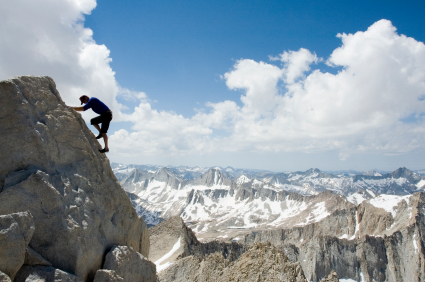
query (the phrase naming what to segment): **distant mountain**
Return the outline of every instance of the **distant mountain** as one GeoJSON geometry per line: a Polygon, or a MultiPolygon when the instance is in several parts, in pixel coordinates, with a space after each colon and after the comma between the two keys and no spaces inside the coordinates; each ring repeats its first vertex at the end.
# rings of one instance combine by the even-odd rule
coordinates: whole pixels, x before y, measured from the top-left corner
{"type": "Polygon", "coordinates": [[[267,183],[279,189],[298,193],[304,195],[316,195],[327,190],[333,191],[347,197],[361,190],[368,191],[374,194],[408,195],[421,190],[425,183],[425,176],[405,168],[400,168],[390,173],[375,170],[347,175],[346,173],[340,174],[334,174],[327,172],[323,172],[316,168],[305,171],[275,173],[267,171],[241,169],[237,169],[230,167],[222,168],[218,167],[212,168],[194,167],[167,167],[136,165],[125,165],[113,163],[112,168],[118,179],[131,192],[129,186],[140,186],[142,180],[144,181],[153,177],[158,181],[162,181],[157,174],[165,173],[172,178],[176,178],[177,182],[185,185],[193,180],[192,184],[197,183],[202,183],[204,177],[208,178],[210,182],[212,176],[203,176],[209,171],[215,170],[220,177],[224,177],[228,180],[232,180],[237,185],[241,185],[244,183],[267,183]],[[137,169],[140,172],[133,172],[137,169]]]}
{"type": "MultiPolygon", "coordinates": [[[[229,243],[236,242],[245,248],[256,242],[269,242],[281,250],[290,260],[299,262],[308,280],[318,282],[334,268],[344,281],[412,281],[416,274],[424,272],[419,262],[423,260],[423,232],[425,193],[425,177],[406,168],[400,168],[392,172],[369,171],[352,174],[323,172],[316,168],[305,171],[275,173],[264,171],[251,171],[217,167],[196,170],[200,175],[194,179],[182,177],[190,168],[162,167],[155,171],[144,171],[137,168],[131,169],[118,166],[120,172],[129,171],[120,183],[127,192],[139,215],[151,226],[179,215],[201,243],[212,243],[218,240],[229,243]]],[[[181,235],[176,235],[169,245],[174,248],[181,235]]],[[[176,260],[176,266],[186,270],[183,261],[176,260]]],[[[168,254],[170,249],[162,252],[168,254]]]]}
{"type": "Polygon", "coordinates": [[[132,165],[127,165],[116,163],[111,163],[111,167],[114,173],[119,181],[123,180],[127,175],[135,169],[137,169],[150,172],[154,172],[160,169],[161,167],[162,166],[146,165],[136,165],[130,164],[132,165]]]}
{"type": "Polygon", "coordinates": [[[226,233],[233,228],[235,235],[241,230],[255,228],[266,228],[287,227],[297,225],[302,226],[309,223],[318,221],[342,206],[353,205],[340,195],[328,192],[313,196],[303,196],[299,194],[286,191],[268,183],[254,179],[238,185],[218,169],[210,169],[198,178],[194,180],[182,180],[175,175],[167,168],[163,168],[155,173],[146,172],[135,169],[120,183],[126,191],[131,193],[131,199],[137,210],[149,225],[161,222],[160,218],[169,218],[175,216],[180,216],[187,222],[191,223],[191,228],[206,238],[213,238],[217,236],[216,232],[226,233]],[[137,205],[144,207],[138,209],[137,205]]]}
{"type": "Polygon", "coordinates": [[[166,167],[176,175],[181,178],[187,180],[191,180],[195,179],[199,177],[210,169],[214,168],[218,169],[230,179],[234,180],[238,178],[242,175],[246,175],[252,178],[256,176],[261,177],[272,172],[267,170],[247,169],[239,169],[233,168],[229,166],[225,168],[219,167],[199,167],[177,166],[167,166],[145,165],[126,165],[118,163],[111,163],[111,166],[115,174],[128,174],[132,170],[136,168],[140,170],[155,172],[161,168],[166,167]]]}
{"type": "Polygon", "coordinates": [[[240,230],[253,228],[260,229],[291,227],[319,221],[339,208],[346,208],[357,205],[380,194],[408,195],[424,189],[425,183],[423,177],[405,168],[401,168],[393,172],[378,176],[374,173],[360,174],[350,177],[326,173],[317,169],[310,169],[304,172],[267,173],[261,172],[253,178],[244,174],[233,180],[228,177],[229,169],[225,171],[219,168],[211,168],[195,179],[185,179],[181,177],[184,170],[181,166],[178,174],[175,168],[163,167],[155,172],[141,170],[137,168],[132,169],[120,183],[125,190],[134,195],[132,199],[133,205],[143,207],[136,209],[149,225],[158,224],[161,220],[180,215],[199,234],[204,234],[202,238],[213,238],[219,232],[227,234],[229,229],[240,230]]]}
{"type": "Polygon", "coordinates": [[[368,171],[361,173],[362,175],[375,176],[382,176],[384,173],[376,171],[377,170],[371,170],[369,171],[368,171]]]}

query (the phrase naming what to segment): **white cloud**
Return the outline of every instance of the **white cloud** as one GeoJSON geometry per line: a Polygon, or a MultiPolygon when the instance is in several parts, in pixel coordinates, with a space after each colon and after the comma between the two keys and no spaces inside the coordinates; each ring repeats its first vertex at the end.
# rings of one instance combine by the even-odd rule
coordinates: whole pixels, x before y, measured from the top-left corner
{"type": "MultiPolygon", "coordinates": [[[[53,78],[62,97],[68,105],[79,105],[79,96],[84,95],[98,97],[113,109],[115,120],[121,119],[120,111],[122,107],[115,99],[117,95],[119,88],[110,65],[111,60],[109,50],[103,45],[96,44],[92,37],[92,30],[84,27],[84,14],[89,14],[96,6],[96,0],[42,0],[34,1],[16,0],[12,1],[2,0],[0,12],[0,60],[0,79],[6,79],[16,75],[47,75],[53,78]]],[[[84,117],[89,118],[94,115],[84,112],[84,117]]]]}
{"type": "Polygon", "coordinates": [[[143,92],[136,91],[121,87],[120,86],[118,92],[118,96],[119,96],[126,100],[133,101],[149,101],[148,96],[143,92]]]}
{"type": "Polygon", "coordinates": [[[244,59],[237,61],[232,70],[222,76],[230,90],[242,90],[241,108],[231,101],[208,105],[211,112],[197,114],[189,119],[177,114],[153,111],[148,104],[143,104],[126,119],[133,121],[135,133],[127,133],[126,137],[116,135],[111,138],[116,142],[131,139],[136,150],[145,150],[134,141],[138,138],[148,143],[145,148],[156,148],[156,152],[185,154],[221,151],[269,151],[273,152],[292,151],[312,152],[338,150],[342,161],[357,152],[369,152],[381,154],[397,154],[424,148],[425,124],[423,120],[412,123],[404,123],[399,120],[411,115],[424,113],[424,102],[418,99],[425,94],[425,44],[397,33],[395,28],[388,20],[381,20],[372,25],[367,31],[350,34],[338,34],[342,41],[341,47],[335,49],[326,62],[330,66],[343,68],[335,74],[310,69],[310,65],[321,60],[314,53],[302,48],[297,51],[285,51],[278,58],[271,57],[272,61],[279,60],[284,64],[280,67],[270,63],[244,59]],[[224,136],[214,134],[219,128],[229,133],[224,136]]]}
{"type": "Polygon", "coordinates": [[[338,34],[343,43],[326,60],[326,64],[341,69],[335,75],[317,70],[312,71],[310,66],[323,60],[310,51],[302,48],[297,51],[285,51],[277,57],[271,57],[271,62],[258,62],[248,59],[240,59],[223,77],[229,89],[242,91],[240,105],[233,101],[206,104],[207,109],[187,118],[175,113],[155,110],[146,94],[120,87],[110,66],[110,53],[106,46],[96,44],[92,37],[92,31],[84,26],[84,15],[89,14],[96,6],[96,0],[44,0],[34,1],[16,0],[12,1],[0,0],[0,80],[16,75],[49,75],[54,79],[63,98],[69,104],[78,105],[78,97],[83,94],[98,97],[113,109],[115,121],[126,120],[132,124],[132,132],[123,129],[116,132],[110,138],[112,156],[127,155],[134,158],[145,155],[168,155],[181,156],[207,153],[252,151],[257,152],[308,152],[339,151],[342,160],[357,152],[371,152],[379,154],[393,154],[410,152],[424,148],[425,123],[421,116],[424,112],[425,101],[418,100],[425,95],[425,44],[397,33],[395,27],[387,20],[378,21],[365,31],[352,34],[338,34]],[[117,96],[140,103],[132,113],[117,101],[117,96]],[[415,123],[404,123],[400,120],[412,116],[420,117],[415,123]],[[126,109],[128,114],[120,113],[126,109]]]}
{"type": "Polygon", "coordinates": [[[241,89],[245,90],[245,95],[240,96],[244,106],[243,111],[245,111],[251,115],[259,116],[260,115],[269,115],[279,102],[280,98],[277,94],[278,90],[277,85],[283,74],[283,70],[276,66],[262,62],[258,63],[252,60],[247,59],[243,60],[239,60],[235,65],[233,70],[225,74],[224,75],[228,88],[233,90],[237,89],[241,89]]]}
{"type": "Polygon", "coordinates": [[[286,83],[291,84],[295,82],[299,78],[303,76],[305,72],[310,71],[310,66],[312,63],[316,63],[320,61],[316,54],[312,54],[309,50],[302,48],[298,51],[285,51],[278,57],[272,57],[269,59],[274,60],[279,60],[285,64],[284,71],[284,75],[283,79],[286,83]]]}

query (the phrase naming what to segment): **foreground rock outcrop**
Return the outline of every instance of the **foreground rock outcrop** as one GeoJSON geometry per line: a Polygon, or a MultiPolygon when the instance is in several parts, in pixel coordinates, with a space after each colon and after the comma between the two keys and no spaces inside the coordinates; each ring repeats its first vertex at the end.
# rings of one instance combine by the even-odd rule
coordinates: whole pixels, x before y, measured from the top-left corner
{"type": "Polygon", "coordinates": [[[149,229],[151,246],[151,250],[149,259],[156,263],[158,270],[158,272],[165,268],[178,259],[193,255],[202,260],[211,254],[219,252],[223,257],[229,261],[233,261],[239,258],[247,249],[244,245],[239,244],[235,242],[230,242],[212,241],[205,243],[199,242],[191,229],[187,227],[181,217],[173,217],[149,229]]]}
{"type": "Polygon", "coordinates": [[[295,282],[307,282],[304,276],[303,271],[299,263],[293,263],[280,251],[269,243],[266,244],[256,243],[237,260],[230,262],[219,253],[215,253],[208,256],[202,260],[195,256],[190,256],[179,260],[174,264],[160,273],[159,278],[161,282],[176,281],[176,282],[197,281],[256,281],[261,282],[270,281],[279,281],[284,282],[288,281],[295,282]]]}
{"type": "Polygon", "coordinates": [[[126,246],[146,257],[149,255],[149,239],[145,222],[138,217],[129,199],[111,170],[108,158],[103,154],[99,153],[100,145],[79,114],[67,107],[61,98],[53,80],[48,77],[21,76],[0,82],[0,132],[2,132],[2,147],[0,154],[0,235],[1,254],[0,252],[0,270],[13,279],[16,274],[23,279],[28,275],[44,277],[48,281],[57,277],[67,277],[65,281],[80,281],[93,281],[96,271],[102,268],[105,255],[115,246],[126,246]],[[18,218],[25,213],[24,220],[18,218]]]}
{"type": "Polygon", "coordinates": [[[35,265],[37,266],[24,265],[19,271],[15,277],[14,282],[39,282],[37,281],[54,282],[64,281],[71,282],[82,282],[83,280],[79,277],[56,268],[49,266],[41,266],[35,265]]]}
{"type": "Polygon", "coordinates": [[[28,245],[34,232],[34,221],[32,215],[28,212],[21,212],[7,215],[0,215],[0,269],[12,279],[13,279],[25,261],[28,245]]]}
{"type": "Polygon", "coordinates": [[[125,282],[125,280],[114,271],[113,270],[109,270],[101,269],[96,272],[96,276],[95,277],[94,282],[125,282]]]}
{"type": "Polygon", "coordinates": [[[241,244],[233,242],[225,242],[216,240],[205,243],[199,242],[191,229],[187,227],[180,217],[174,217],[149,229],[151,241],[151,247],[150,259],[156,263],[160,281],[179,281],[183,282],[200,281],[306,281],[299,263],[291,262],[284,253],[268,243],[264,244],[255,244],[249,248],[241,244]]]}
{"type": "Polygon", "coordinates": [[[152,282],[156,282],[156,269],[155,265],[144,257],[139,253],[135,251],[130,247],[126,246],[114,246],[111,250],[106,256],[104,265],[104,269],[113,270],[118,276],[123,278],[125,282],[126,281],[133,281],[152,282]]]}

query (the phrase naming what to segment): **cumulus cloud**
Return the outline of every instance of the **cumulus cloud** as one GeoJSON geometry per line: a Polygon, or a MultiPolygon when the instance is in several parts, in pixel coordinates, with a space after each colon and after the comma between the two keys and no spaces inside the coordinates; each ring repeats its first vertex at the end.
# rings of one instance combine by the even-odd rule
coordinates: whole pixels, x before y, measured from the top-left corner
{"type": "Polygon", "coordinates": [[[305,72],[310,71],[310,65],[313,63],[317,63],[320,59],[316,55],[312,53],[306,49],[302,48],[298,51],[285,51],[278,57],[269,57],[273,61],[279,60],[285,64],[284,71],[284,75],[283,80],[287,83],[291,84],[295,82],[299,78],[303,76],[305,72]]]}
{"type": "Polygon", "coordinates": [[[424,114],[425,76],[425,45],[417,40],[398,34],[395,27],[388,20],[379,20],[366,30],[351,34],[337,34],[343,44],[331,53],[328,58],[318,58],[314,52],[303,48],[296,51],[287,50],[265,62],[259,62],[249,59],[238,60],[230,70],[222,76],[229,89],[241,91],[240,104],[233,101],[223,101],[219,103],[207,103],[205,109],[190,117],[154,109],[149,98],[145,93],[120,87],[110,66],[110,53],[106,46],[97,44],[93,39],[91,30],[84,26],[84,17],[96,7],[96,0],[41,0],[37,1],[15,0],[4,2],[0,11],[0,79],[26,74],[51,76],[55,80],[63,98],[69,104],[78,104],[79,95],[96,96],[112,107],[115,121],[122,120],[131,124],[131,130],[122,129],[115,132],[110,138],[112,156],[159,155],[199,155],[205,153],[246,151],[263,152],[281,152],[292,151],[309,152],[338,151],[341,159],[347,159],[352,154],[358,152],[370,152],[382,154],[393,154],[410,152],[424,148],[425,127],[424,114]],[[313,64],[320,66],[321,61],[340,71],[333,73],[310,69],[313,64]],[[116,101],[117,97],[138,103],[133,112],[116,101]]]}
{"type": "MultiPolygon", "coordinates": [[[[120,111],[123,107],[116,100],[119,88],[110,65],[110,51],[103,45],[96,44],[92,37],[92,30],[84,27],[84,15],[89,14],[96,6],[96,0],[43,0],[35,1],[16,0],[12,1],[2,1],[2,8],[0,12],[0,79],[6,79],[16,75],[47,75],[53,78],[62,97],[67,104],[78,105],[80,95],[94,96],[99,98],[112,108],[115,119],[121,119],[120,111]]],[[[92,114],[84,113],[85,118],[89,118],[92,114]]]]}
{"type": "Polygon", "coordinates": [[[366,30],[351,34],[337,34],[343,43],[326,60],[326,64],[341,69],[334,74],[317,70],[312,71],[310,66],[323,60],[308,50],[302,48],[297,51],[286,51],[276,57],[271,57],[271,62],[258,62],[248,59],[240,59],[223,77],[229,89],[244,91],[240,98],[242,107],[231,101],[207,105],[210,110],[188,118],[175,114],[154,111],[148,103],[142,103],[135,112],[126,118],[134,123],[133,133],[122,131],[111,138],[115,141],[131,140],[133,148],[144,150],[135,140],[139,140],[150,150],[183,154],[223,151],[269,151],[273,152],[292,151],[312,152],[332,150],[339,150],[342,161],[357,152],[370,152],[384,154],[395,154],[413,151],[424,147],[424,122],[421,118],[409,123],[403,123],[403,119],[413,115],[420,116],[424,111],[424,101],[419,98],[425,94],[425,44],[397,33],[395,27],[387,20],[380,20],[366,30]],[[227,134],[215,134],[219,130],[224,130],[227,134]],[[275,65],[275,61],[280,61],[282,66],[275,65]]]}

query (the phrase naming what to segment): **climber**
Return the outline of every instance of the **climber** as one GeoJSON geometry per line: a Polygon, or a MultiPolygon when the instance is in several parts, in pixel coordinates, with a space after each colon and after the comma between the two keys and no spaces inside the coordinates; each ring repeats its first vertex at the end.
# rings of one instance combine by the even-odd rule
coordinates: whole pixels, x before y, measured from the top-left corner
{"type": "Polygon", "coordinates": [[[85,111],[91,108],[94,112],[101,115],[92,119],[91,120],[91,124],[99,131],[99,135],[95,138],[98,139],[103,138],[105,144],[105,148],[99,151],[103,153],[109,152],[108,143],[107,130],[108,132],[109,125],[113,117],[112,112],[105,104],[98,99],[94,97],[90,98],[84,95],[79,98],[81,102],[81,106],[84,102],[85,105],[81,107],[69,107],[77,111],[85,111]],[[100,122],[102,124],[100,128],[99,126],[100,122]]]}

